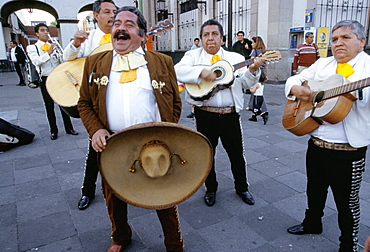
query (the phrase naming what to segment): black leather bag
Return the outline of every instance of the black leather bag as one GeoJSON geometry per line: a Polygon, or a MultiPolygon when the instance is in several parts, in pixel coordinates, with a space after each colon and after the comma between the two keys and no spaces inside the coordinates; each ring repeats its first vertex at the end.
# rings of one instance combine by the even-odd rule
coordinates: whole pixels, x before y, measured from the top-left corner
{"type": "Polygon", "coordinates": [[[27,74],[28,83],[29,87],[34,88],[36,88],[40,86],[41,81],[41,77],[37,70],[36,69],[35,65],[29,60],[28,59],[25,63],[25,67],[27,74]]]}
{"type": "MultiPolygon", "coordinates": [[[[41,80],[41,74],[39,70],[38,72],[36,67],[29,58],[27,54],[27,57],[25,61],[25,68],[27,73],[28,85],[31,88],[36,88],[40,86],[41,80]]],[[[36,45],[35,45],[37,52],[40,56],[38,49],[36,45]]]]}
{"type": "Polygon", "coordinates": [[[19,141],[14,141],[14,143],[9,142],[3,143],[5,142],[0,142],[0,151],[4,151],[20,145],[23,145],[31,143],[35,136],[35,134],[28,130],[17,125],[11,123],[1,118],[0,119],[0,133],[4,134],[8,136],[16,138],[19,141]]]}

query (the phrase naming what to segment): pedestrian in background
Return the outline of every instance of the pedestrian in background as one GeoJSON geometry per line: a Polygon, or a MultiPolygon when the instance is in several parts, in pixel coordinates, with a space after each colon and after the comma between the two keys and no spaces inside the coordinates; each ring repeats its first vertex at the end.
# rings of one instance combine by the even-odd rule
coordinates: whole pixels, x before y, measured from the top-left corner
{"type": "MultiPolygon", "coordinates": [[[[266,103],[264,98],[263,100],[263,92],[264,87],[263,83],[267,81],[268,79],[268,68],[266,63],[264,62],[262,66],[260,67],[261,71],[264,77],[261,83],[261,77],[259,81],[262,90],[257,90],[257,94],[251,90],[250,101],[249,99],[248,107],[245,109],[253,112],[253,114],[251,118],[248,119],[251,121],[257,121],[257,115],[255,111],[254,110],[255,104],[253,103],[258,101],[256,100],[262,100],[262,104],[258,108],[257,112],[262,116],[264,124],[266,124],[268,120],[268,113],[266,103]],[[255,99],[255,95],[259,95],[260,96],[262,95],[259,99],[255,99]]],[[[263,39],[259,36],[254,36],[256,37],[252,37],[252,51],[250,55],[252,59],[260,56],[266,52],[266,47],[263,41],[263,39]]]]}
{"type": "Polygon", "coordinates": [[[24,79],[24,69],[26,56],[24,52],[18,45],[16,41],[10,41],[10,48],[11,46],[10,54],[11,60],[14,64],[17,74],[19,78],[19,83],[16,85],[19,86],[26,86],[24,79]]]}
{"type": "Polygon", "coordinates": [[[252,43],[249,39],[245,38],[244,39],[245,34],[244,31],[238,31],[237,35],[237,39],[239,39],[233,44],[232,49],[232,51],[236,52],[244,56],[245,59],[249,59],[250,58],[250,54],[252,50],[252,43]]]}
{"type": "Polygon", "coordinates": [[[305,35],[305,41],[303,44],[299,44],[297,48],[294,56],[293,67],[293,74],[298,74],[313,64],[316,60],[320,58],[320,57],[317,45],[314,42],[313,44],[314,36],[312,32],[307,32],[305,35]]]}
{"type": "Polygon", "coordinates": [[[195,38],[194,40],[194,44],[192,45],[191,50],[193,50],[201,47],[199,44],[200,41],[199,38],[195,38]]]}
{"type": "Polygon", "coordinates": [[[260,115],[263,119],[264,124],[266,124],[268,119],[268,112],[262,112],[262,105],[264,102],[264,95],[263,97],[264,89],[264,83],[266,80],[265,73],[261,71],[261,76],[260,74],[259,82],[252,88],[250,90],[253,95],[253,99],[252,101],[253,105],[252,109],[253,113],[251,118],[247,119],[250,121],[257,121],[257,116],[260,115]]]}

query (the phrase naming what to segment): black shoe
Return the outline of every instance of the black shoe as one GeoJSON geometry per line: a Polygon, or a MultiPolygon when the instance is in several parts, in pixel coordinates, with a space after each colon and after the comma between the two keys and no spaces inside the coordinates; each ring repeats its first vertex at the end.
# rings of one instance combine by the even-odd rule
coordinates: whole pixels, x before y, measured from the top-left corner
{"type": "Polygon", "coordinates": [[[78,206],[79,210],[83,210],[87,209],[93,200],[95,196],[91,197],[86,196],[82,196],[78,203],[78,206]]]}
{"type": "Polygon", "coordinates": [[[266,113],[262,115],[261,115],[265,126],[266,122],[267,124],[268,118],[268,114],[266,113]]]}
{"type": "Polygon", "coordinates": [[[204,195],[204,200],[207,206],[213,206],[215,203],[216,196],[216,192],[206,192],[205,197],[204,195]]]}
{"type": "Polygon", "coordinates": [[[243,201],[244,202],[250,205],[254,205],[255,203],[254,199],[250,192],[248,191],[244,191],[246,192],[237,193],[237,195],[239,195],[243,201]]]}
{"type": "Polygon", "coordinates": [[[17,84],[17,86],[26,86],[26,84],[24,83],[21,83],[17,84]]]}
{"type": "Polygon", "coordinates": [[[73,130],[66,131],[67,134],[76,135],[80,134],[79,133],[72,129],[73,130]]]}
{"type": "Polygon", "coordinates": [[[58,138],[58,134],[56,133],[51,133],[50,139],[52,140],[56,140],[58,138]]]}
{"type": "Polygon", "coordinates": [[[305,229],[302,224],[298,224],[298,225],[293,226],[287,229],[287,232],[293,234],[297,235],[310,234],[320,234],[322,233],[322,229],[320,230],[305,230],[305,229]]]}
{"type": "Polygon", "coordinates": [[[193,118],[194,117],[194,113],[192,112],[185,117],[189,118],[193,118]]]}
{"type": "Polygon", "coordinates": [[[256,122],[257,120],[256,115],[252,115],[252,117],[247,120],[252,121],[256,122]]]}

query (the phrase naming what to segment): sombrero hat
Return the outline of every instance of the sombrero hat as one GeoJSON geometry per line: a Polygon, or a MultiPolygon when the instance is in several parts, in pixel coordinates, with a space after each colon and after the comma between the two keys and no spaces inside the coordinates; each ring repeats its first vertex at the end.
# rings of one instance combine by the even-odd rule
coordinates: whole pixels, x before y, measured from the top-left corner
{"type": "Polygon", "coordinates": [[[106,149],[98,155],[98,159],[101,175],[105,182],[117,197],[132,205],[149,209],[162,209],[171,207],[184,201],[196,192],[203,183],[207,177],[212,165],[213,156],[211,144],[202,134],[190,128],[177,124],[165,122],[153,122],[140,124],[127,128],[112,135],[107,141],[106,149]]]}

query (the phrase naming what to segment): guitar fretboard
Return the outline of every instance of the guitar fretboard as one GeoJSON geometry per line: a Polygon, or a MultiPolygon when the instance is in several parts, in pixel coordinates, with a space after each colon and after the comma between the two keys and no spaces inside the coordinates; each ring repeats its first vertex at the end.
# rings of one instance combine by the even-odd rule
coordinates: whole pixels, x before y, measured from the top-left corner
{"type": "Polygon", "coordinates": [[[234,70],[236,70],[245,66],[248,66],[254,63],[254,59],[250,59],[236,64],[234,66],[233,64],[234,70]]]}
{"type": "Polygon", "coordinates": [[[340,86],[326,90],[324,95],[323,100],[328,99],[347,93],[369,86],[370,86],[370,77],[368,78],[357,81],[345,84],[345,85],[340,86]]]}

